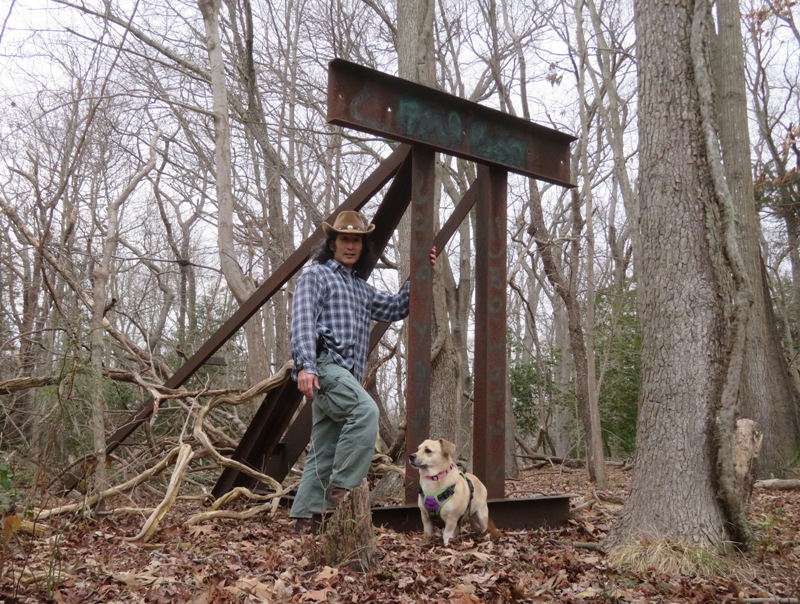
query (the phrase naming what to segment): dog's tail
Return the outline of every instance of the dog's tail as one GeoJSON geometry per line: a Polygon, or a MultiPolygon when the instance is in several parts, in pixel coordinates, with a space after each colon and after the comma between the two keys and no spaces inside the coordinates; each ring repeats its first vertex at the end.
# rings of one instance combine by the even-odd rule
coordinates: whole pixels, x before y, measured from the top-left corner
{"type": "Polygon", "coordinates": [[[489,518],[487,524],[486,534],[488,534],[492,540],[496,539],[500,536],[500,532],[491,518],[489,518]]]}

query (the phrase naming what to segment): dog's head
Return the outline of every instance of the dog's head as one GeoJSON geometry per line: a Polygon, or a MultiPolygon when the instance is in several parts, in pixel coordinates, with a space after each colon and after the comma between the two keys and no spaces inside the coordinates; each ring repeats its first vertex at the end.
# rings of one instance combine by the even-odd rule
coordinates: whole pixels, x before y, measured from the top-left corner
{"type": "Polygon", "coordinates": [[[456,450],[455,444],[444,439],[434,440],[430,439],[422,442],[415,453],[412,453],[409,457],[410,465],[418,469],[425,474],[436,474],[446,469],[453,463],[452,458],[456,450]]]}

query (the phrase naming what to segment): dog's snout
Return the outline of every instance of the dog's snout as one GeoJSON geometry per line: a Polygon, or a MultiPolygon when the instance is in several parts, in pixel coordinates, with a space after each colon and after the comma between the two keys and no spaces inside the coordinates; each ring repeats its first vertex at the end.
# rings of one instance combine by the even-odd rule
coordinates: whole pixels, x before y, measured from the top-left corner
{"type": "Polygon", "coordinates": [[[416,460],[416,453],[411,453],[409,457],[412,462],[416,460]]]}

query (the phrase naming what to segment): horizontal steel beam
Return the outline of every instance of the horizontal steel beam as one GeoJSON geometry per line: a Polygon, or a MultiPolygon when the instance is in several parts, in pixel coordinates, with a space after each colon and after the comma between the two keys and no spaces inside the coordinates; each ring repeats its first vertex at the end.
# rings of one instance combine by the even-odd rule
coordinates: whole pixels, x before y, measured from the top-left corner
{"type": "MultiPolygon", "coordinates": [[[[507,530],[533,530],[541,528],[556,528],[565,524],[569,516],[569,505],[570,497],[565,495],[517,499],[492,499],[488,501],[489,515],[497,528],[507,530]]],[[[423,529],[419,508],[415,505],[402,505],[404,506],[372,507],[373,525],[384,526],[400,532],[419,531],[423,529]]]]}
{"type": "Polygon", "coordinates": [[[499,166],[517,173],[567,187],[575,186],[570,179],[570,144],[576,137],[509,114],[468,101],[456,96],[336,58],[329,65],[328,96],[328,122],[411,144],[425,144],[439,151],[480,163],[499,166]]]}

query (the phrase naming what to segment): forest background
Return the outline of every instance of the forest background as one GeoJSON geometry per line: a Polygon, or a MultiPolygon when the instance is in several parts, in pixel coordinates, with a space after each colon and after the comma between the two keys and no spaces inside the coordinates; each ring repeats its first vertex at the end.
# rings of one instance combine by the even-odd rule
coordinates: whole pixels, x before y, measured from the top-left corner
{"type": "MultiPolygon", "coordinates": [[[[6,509],[78,472],[90,494],[102,491],[150,468],[182,442],[196,444],[186,430],[210,396],[238,393],[278,373],[290,357],[287,326],[293,281],[200,371],[180,397],[159,387],[363,180],[391,150],[389,143],[326,124],[327,64],[334,56],[440,88],[447,92],[575,135],[572,163],[577,189],[567,190],[513,176],[509,180],[508,269],[509,466],[512,477],[516,452],[588,459],[590,478],[603,487],[602,458],[630,458],[635,450],[642,371],[642,305],[637,306],[642,181],[640,169],[634,5],[620,1],[539,2],[506,0],[414,2],[426,9],[402,19],[412,3],[291,1],[170,3],[143,1],[123,3],[11,0],[0,28],[0,224],[0,439],[0,502],[6,509]],[[156,415],[107,461],[103,455],[107,436],[153,395],[160,401],[156,415]],[[407,38],[408,22],[431,36],[407,38]],[[220,124],[220,102],[226,107],[227,125],[220,124]]],[[[800,150],[800,38],[794,1],[740,1],[747,118],[734,126],[749,135],[749,162],[769,331],[778,347],[787,413],[757,413],[766,446],[756,471],[761,478],[790,476],[798,457],[797,357],[800,322],[800,150]]],[[[474,213],[437,262],[435,375],[433,428],[454,438],[468,457],[471,433],[474,213]]],[[[392,326],[370,360],[370,390],[381,407],[381,437],[387,446],[394,442],[405,414],[405,323],[392,326]]],[[[441,155],[436,215],[442,223],[475,178],[475,165],[441,155]]],[[[255,403],[215,408],[205,420],[217,450],[230,453],[255,410],[255,403]]],[[[393,291],[406,277],[409,249],[401,227],[370,278],[379,287],[393,291]]],[[[200,454],[190,461],[190,488],[207,491],[219,473],[200,454]]]]}

